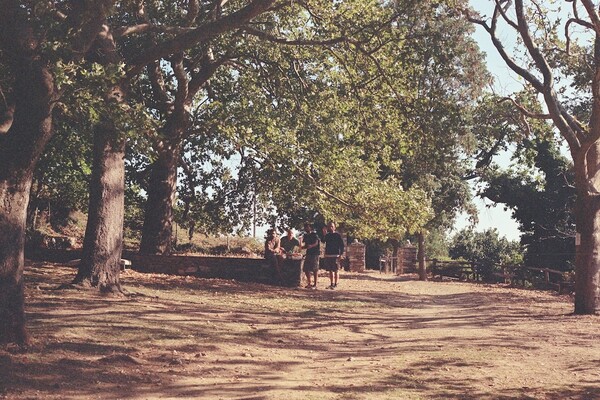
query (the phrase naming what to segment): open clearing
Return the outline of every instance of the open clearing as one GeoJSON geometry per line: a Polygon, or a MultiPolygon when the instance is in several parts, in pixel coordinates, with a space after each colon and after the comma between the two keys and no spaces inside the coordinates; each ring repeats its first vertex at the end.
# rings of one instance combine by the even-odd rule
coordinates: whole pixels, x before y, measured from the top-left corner
{"type": "MultiPolygon", "coordinates": [[[[27,353],[11,349],[0,350],[0,398],[19,399],[304,399],[600,399],[600,316],[572,316],[571,298],[553,293],[457,282],[418,282],[407,276],[383,275],[377,271],[365,273],[342,273],[339,289],[311,291],[229,281],[143,274],[126,270],[121,277],[129,296],[122,298],[106,298],[95,292],[55,289],[62,283],[68,283],[76,271],[58,264],[30,263],[26,266],[28,326],[35,342],[27,353]]],[[[327,279],[322,275],[319,285],[324,289],[327,279]]]]}

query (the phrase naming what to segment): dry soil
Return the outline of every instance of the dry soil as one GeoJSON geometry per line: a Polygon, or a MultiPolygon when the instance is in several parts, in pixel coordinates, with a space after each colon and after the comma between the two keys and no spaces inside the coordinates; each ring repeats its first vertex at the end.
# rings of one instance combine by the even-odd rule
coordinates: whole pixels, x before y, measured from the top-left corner
{"type": "Polygon", "coordinates": [[[321,275],[318,291],[227,281],[142,274],[127,270],[121,277],[128,294],[124,297],[105,297],[93,291],[56,288],[73,277],[75,270],[58,264],[30,263],[26,266],[28,327],[35,341],[27,351],[11,348],[0,349],[0,398],[22,399],[326,399],[600,399],[600,316],[572,316],[572,299],[555,293],[459,282],[417,282],[413,276],[388,275],[377,272],[343,273],[337,290],[326,290],[327,278],[321,275]]]}

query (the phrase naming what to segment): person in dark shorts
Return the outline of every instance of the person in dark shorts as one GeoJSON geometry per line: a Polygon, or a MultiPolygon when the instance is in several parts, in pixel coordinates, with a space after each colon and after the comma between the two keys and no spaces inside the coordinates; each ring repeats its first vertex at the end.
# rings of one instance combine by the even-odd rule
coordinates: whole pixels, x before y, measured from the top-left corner
{"type": "Polygon", "coordinates": [[[339,257],[343,254],[345,245],[343,239],[340,234],[336,230],[335,222],[329,222],[328,227],[328,232],[323,239],[325,243],[324,265],[324,269],[329,272],[330,282],[328,289],[335,289],[337,286],[339,278],[339,257]]]}
{"type": "Polygon", "coordinates": [[[302,248],[307,250],[304,261],[303,270],[307,279],[308,284],[307,284],[306,288],[317,289],[317,279],[319,266],[320,242],[318,236],[310,223],[305,223],[304,226],[305,234],[303,235],[302,248]],[[313,283],[311,286],[311,275],[314,277],[313,283]]]}

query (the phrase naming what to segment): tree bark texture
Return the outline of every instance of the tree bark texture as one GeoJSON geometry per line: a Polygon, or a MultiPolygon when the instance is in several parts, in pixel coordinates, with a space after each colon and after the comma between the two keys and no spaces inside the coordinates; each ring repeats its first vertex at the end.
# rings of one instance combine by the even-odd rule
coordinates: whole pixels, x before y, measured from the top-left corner
{"type": "Polygon", "coordinates": [[[578,199],[576,212],[580,217],[577,225],[577,229],[579,237],[579,244],[576,248],[575,304],[575,314],[598,314],[600,311],[600,254],[598,250],[600,246],[600,197],[596,196],[587,196],[583,195],[578,199]]]}
{"type": "Polygon", "coordinates": [[[574,156],[577,193],[577,199],[575,207],[576,222],[577,228],[575,270],[575,297],[574,310],[575,314],[600,314],[600,189],[600,176],[597,172],[600,166],[600,145],[596,144],[587,152],[579,152],[574,156]],[[584,162],[578,157],[586,157],[584,162]]]}
{"type": "MultiPolygon", "coordinates": [[[[55,92],[52,75],[46,66],[30,52],[12,54],[9,64],[14,74],[14,99],[15,105],[12,123],[6,134],[0,135],[0,343],[11,343],[26,344],[28,337],[25,326],[23,269],[24,265],[24,249],[27,209],[34,168],[44,148],[52,134],[52,111],[55,92]]],[[[27,36],[14,39],[25,41],[27,36]]]]}
{"type": "Polygon", "coordinates": [[[140,253],[145,254],[154,254],[167,255],[171,253],[172,249],[172,239],[173,207],[176,195],[177,173],[177,169],[180,152],[177,147],[160,152],[158,158],[152,166],[148,190],[148,197],[146,205],[141,243],[140,244],[140,253]]]}
{"type": "Polygon", "coordinates": [[[428,280],[426,267],[425,256],[425,236],[423,232],[421,232],[417,235],[418,239],[418,245],[417,254],[418,266],[419,280],[424,281],[428,280]]]}
{"type": "Polygon", "coordinates": [[[103,293],[121,293],[120,277],[121,259],[123,247],[124,192],[125,170],[124,162],[125,154],[125,140],[111,122],[105,122],[98,125],[94,133],[94,155],[92,175],[90,183],[90,194],[88,220],[86,228],[82,258],[74,283],[87,285],[98,288],[103,293]]]}
{"type": "Polygon", "coordinates": [[[0,324],[0,343],[10,343],[25,344],[28,340],[25,324],[24,291],[24,280],[23,276],[24,262],[24,245],[26,212],[29,195],[28,182],[10,182],[3,180],[0,184],[0,324]]]}

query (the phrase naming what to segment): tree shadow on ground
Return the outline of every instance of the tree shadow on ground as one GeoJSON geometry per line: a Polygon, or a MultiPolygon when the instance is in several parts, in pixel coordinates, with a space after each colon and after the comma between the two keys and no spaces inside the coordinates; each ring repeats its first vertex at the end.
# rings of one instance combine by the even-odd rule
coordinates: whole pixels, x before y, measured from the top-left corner
{"type": "MultiPolygon", "coordinates": [[[[158,276],[150,279],[136,274],[124,274],[123,280],[133,295],[114,300],[94,293],[73,290],[44,290],[72,273],[53,265],[35,264],[27,267],[28,295],[28,320],[37,344],[27,354],[0,352],[0,388],[12,396],[39,392],[50,398],[88,397],[117,398],[161,397],[266,399],[271,397],[259,394],[278,390],[282,375],[288,375],[287,390],[310,392],[314,398],[335,394],[347,399],[390,393],[396,390],[427,394],[426,398],[499,399],[538,398],[520,387],[500,394],[492,385],[488,390],[467,380],[457,381],[435,372],[443,368],[461,368],[492,369],[492,364],[484,360],[470,362],[447,356],[445,348],[477,347],[488,349],[533,351],[537,345],[516,335],[520,322],[528,321],[539,326],[538,341],[552,336],[551,327],[566,315],[543,312],[546,298],[536,299],[534,305],[519,303],[519,296],[511,292],[502,293],[410,294],[385,290],[370,292],[351,291],[297,290],[223,280],[158,276]],[[380,358],[396,358],[400,350],[404,352],[419,352],[429,357],[428,361],[400,365],[393,371],[382,371],[378,378],[369,382],[350,385],[359,369],[368,366],[375,355],[380,358]],[[321,368],[326,375],[327,365],[347,364],[343,385],[316,386],[295,375],[299,368],[321,368]],[[302,355],[299,359],[273,360],[265,355],[278,350],[292,351],[302,355]],[[319,339],[318,334],[336,332],[338,346],[319,339]],[[415,334],[400,341],[391,334],[395,330],[411,331],[415,334]],[[419,334],[432,327],[440,331],[435,340],[419,334]],[[493,335],[480,333],[497,328],[493,335]],[[458,334],[466,329],[473,330],[468,335],[458,334]],[[314,360],[303,359],[309,351],[314,360]]],[[[595,382],[582,382],[578,385],[545,393],[546,398],[588,399],[600,396],[595,382]]],[[[572,370],[597,368],[598,360],[591,360],[586,364],[571,366],[572,370]]],[[[574,344],[594,339],[591,333],[573,338],[574,344]]]]}

